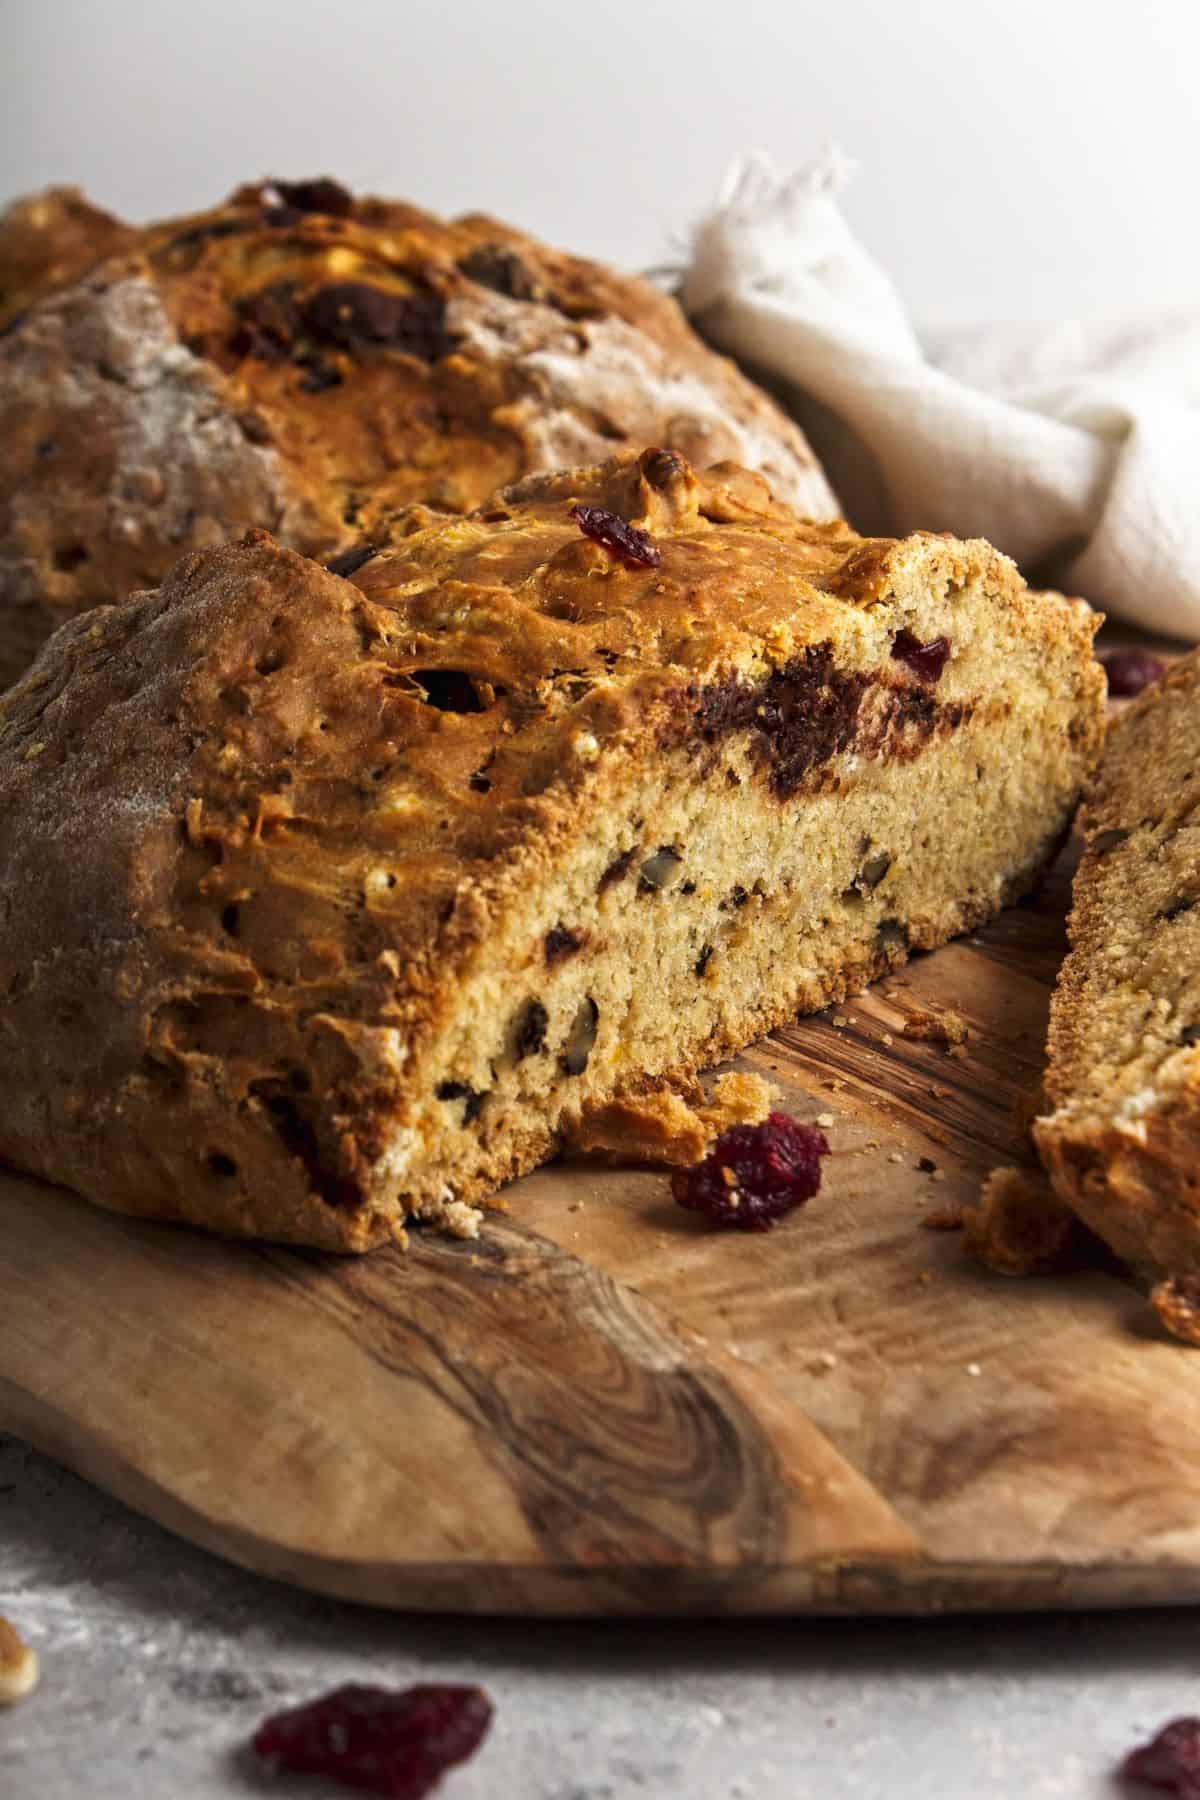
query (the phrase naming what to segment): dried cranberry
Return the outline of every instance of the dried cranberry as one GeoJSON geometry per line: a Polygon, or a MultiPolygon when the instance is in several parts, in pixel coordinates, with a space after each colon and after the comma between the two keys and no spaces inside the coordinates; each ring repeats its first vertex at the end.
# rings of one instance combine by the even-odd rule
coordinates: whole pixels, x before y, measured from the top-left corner
{"type": "Polygon", "coordinates": [[[1098,658],[1106,672],[1109,694],[1114,697],[1132,697],[1161,678],[1166,666],[1160,659],[1147,652],[1135,649],[1118,649],[1102,652],[1098,658]]]}
{"type": "Polygon", "coordinates": [[[673,1197],[683,1208],[704,1212],[715,1225],[749,1231],[768,1231],[777,1219],[809,1200],[820,1188],[820,1158],[830,1151],[824,1132],[775,1111],[758,1125],[735,1125],[721,1134],[705,1158],[691,1169],[677,1171],[672,1178],[673,1197]]]}
{"type": "Polygon", "coordinates": [[[936,683],[940,677],[950,653],[950,642],[944,635],[923,643],[913,633],[903,628],[895,637],[891,650],[892,657],[907,664],[921,679],[936,683]]]}
{"type": "Polygon", "coordinates": [[[399,1800],[424,1800],[447,1769],[471,1756],[487,1734],[493,1710],[486,1693],[474,1686],[419,1685],[400,1692],[350,1683],[310,1703],[268,1718],[254,1735],[253,1748],[262,1760],[300,1774],[322,1774],[344,1785],[399,1800]]]}
{"type": "Polygon", "coordinates": [[[1130,1753],[1121,1764],[1119,1772],[1122,1779],[1152,1786],[1188,1800],[1200,1800],[1200,1717],[1183,1717],[1173,1721],[1163,1728],[1153,1740],[1130,1753]]]}
{"type": "Polygon", "coordinates": [[[544,936],[544,954],[546,965],[551,966],[578,952],[585,940],[586,934],[583,930],[570,928],[559,924],[552,928],[544,936]]]}
{"type": "Polygon", "coordinates": [[[647,533],[625,521],[607,509],[578,503],[572,509],[571,515],[585,535],[630,567],[655,567],[661,563],[661,552],[647,533]]]}

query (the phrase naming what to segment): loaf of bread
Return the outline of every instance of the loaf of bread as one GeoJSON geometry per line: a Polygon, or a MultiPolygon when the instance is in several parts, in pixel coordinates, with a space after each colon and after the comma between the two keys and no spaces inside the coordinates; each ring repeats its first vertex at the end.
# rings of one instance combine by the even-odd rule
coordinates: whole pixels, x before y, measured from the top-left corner
{"type": "Polygon", "coordinates": [[[354,198],[332,180],[250,185],[213,212],[135,230],[88,206],[74,190],[53,191],[0,216],[0,400],[0,687],[16,677],[52,629],[76,612],[156,584],[182,553],[268,527],[280,542],[327,560],[352,541],[385,537],[396,513],[415,500],[461,514],[519,476],[661,442],[703,463],[731,457],[762,471],[778,496],[818,519],[838,510],[802,434],[766,396],[696,338],[675,302],[651,285],[547,248],[481,215],[446,224],[403,203],[354,198]]]}
{"type": "Polygon", "coordinates": [[[1052,1003],[1045,1091],[1052,1110],[1033,1125],[1037,1148],[1059,1196],[1126,1261],[1145,1273],[1193,1278],[1200,1275],[1200,657],[1200,651],[1178,663],[1136,699],[1111,728],[1101,765],[1080,814],[1087,847],[1075,877],[1069,944],[1052,1003]]]}
{"type": "Polygon", "coordinates": [[[1095,619],[1082,604],[1028,593],[1012,564],[985,544],[922,534],[894,543],[796,519],[753,473],[725,465],[698,476],[673,452],[658,450],[518,483],[463,519],[411,508],[347,580],[264,535],[184,558],[160,589],[70,621],[0,704],[0,864],[6,871],[0,957],[0,1155],[110,1207],[236,1232],[354,1251],[381,1241],[411,1215],[469,1229],[469,1205],[550,1155],[583,1115],[654,1077],[683,1077],[981,921],[1026,889],[1062,833],[1102,737],[1103,677],[1090,652],[1095,619]]]}

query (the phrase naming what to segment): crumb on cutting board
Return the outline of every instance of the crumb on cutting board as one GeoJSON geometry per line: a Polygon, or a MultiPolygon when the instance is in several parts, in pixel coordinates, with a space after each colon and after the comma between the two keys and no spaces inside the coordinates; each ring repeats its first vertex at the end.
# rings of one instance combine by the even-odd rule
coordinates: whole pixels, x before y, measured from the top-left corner
{"type": "Polygon", "coordinates": [[[951,1201],[933,1209],[921,1218],[920,1223],[923,1229],[942,1232],[950,1232],[962,1229],[964,1225],[964,1208],[960,1202],[951,1201]]]}
{"type": "Polygon", "coordinates": [[[1040,1172],[1004,1166],[993,1170],[985,1180],[977,1203],[963,1211],[964,1245],[976,1259],[994,1272],[1010,1276],[1023,1276],[1060,1270],[1070,1265],[1078,1246],[1078,1225],[1072,1212],[1059,1201],[1040,1172]]]}
{"type": "Polygon", "coordinates": [[[624,1162],[638,1162],[690,1168],[702,1159],[712,1141],[733,1125],[761,1123],[772,1109],[777,1091],[772,1083],[753,1073],[732,1071],[717,1078],[708,1097],[699,1083],[672,1085],[652,1077],[622,1096],[583,1110],[578,1120],[567,1127],[567,1143],[573,1151],[604,1156],[624,1162]]]}
{"type": "Polygon", "coordinates": [[[902,1026],[902,1033],[906,1038],[940,1043],[948,1048],[964,1045],[969,1035],[969,1027],[962,1015],[953,1009],[934,1006],[914,1007],[906,1013],[902,1026]]]}
{"type": "Polygon", "coordinates": [[[1200,1280],[1172,1277],[1159,1282],[1153,1289],[1150,1296],[1151,1304],[1159,1320],[1171,1335],[1184,1343],[1200,1346],[1200,1280]]]}

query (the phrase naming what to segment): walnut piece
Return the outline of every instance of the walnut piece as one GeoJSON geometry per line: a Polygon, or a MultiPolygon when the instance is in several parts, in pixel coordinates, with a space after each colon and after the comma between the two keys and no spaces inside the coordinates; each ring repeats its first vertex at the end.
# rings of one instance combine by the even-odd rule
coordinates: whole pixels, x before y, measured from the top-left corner
{"type": "Polygon", "coordinates": [[[39,1661],[35,1651],[22,1640],[12,1625],[4,1618],[0,1616],[0,1705],[12,1704],[30,1694],[36,1686],[39,1678],[39,1661]]]}

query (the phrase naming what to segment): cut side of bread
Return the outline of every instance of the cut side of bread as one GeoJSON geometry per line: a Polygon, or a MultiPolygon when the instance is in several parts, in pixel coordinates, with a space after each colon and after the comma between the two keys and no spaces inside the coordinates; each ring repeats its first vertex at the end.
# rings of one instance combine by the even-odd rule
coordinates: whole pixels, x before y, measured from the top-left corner
{"type": "Polygon", "coordinates": [[[1051,1011],[1046,1091],[1053,1110],[1034,1123],[1036,1146],[1058,1193],[1123,1259],[1145,1272],[1193,1277],[1200,1273],[1200,653],[1192,653],[1136,699],[1110,730],[1102,762],[1080,815],[1087,846],[1076,876],[1069,928],[1071,948],[1060,973],[1051,1011]]]}
{"type": "Polygon", "coordinates": [[[724,466],[697,477],[677,455],[654,451],[522,483],[462,520],[413,509],[347,581],[259,536],[184,560],[162,589],[66,626],[0,707],[0,852],[8,878],[0,957],[0,1155],[116,1208],[339,1249],[368,1248],[414,1215],[469,1230],[466,1208],[550,1155],[587,1114],[654,1077],[686,1077],[801,1012],[818,1008],[983,920],[1027,889],[1065,828],[1102,736],[1103,677],[1089,649],[1096,618],[1079,603],[1028,593],[1012,565],[985,544],[924,535],[893,543],[796,520],[746,471],[724,466]]]}

